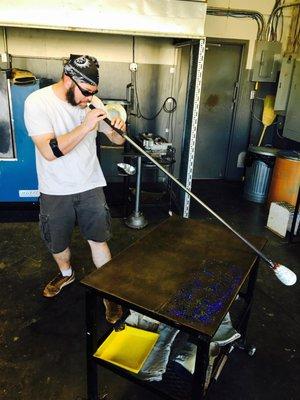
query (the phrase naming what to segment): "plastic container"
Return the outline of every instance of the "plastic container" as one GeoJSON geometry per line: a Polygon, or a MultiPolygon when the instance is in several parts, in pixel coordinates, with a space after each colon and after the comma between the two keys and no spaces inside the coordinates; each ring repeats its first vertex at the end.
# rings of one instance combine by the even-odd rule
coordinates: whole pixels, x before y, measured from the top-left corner
{"type": "Polygon", "coordinates": [[[126,325],[124,330],[118,331],[113,331],[102,344],[98,349],[94,355],[96,357],[114,364],[120,367],[135,373],[139,372],[159,337],[159,334],[132,327],[126,325]]]}
{"type": "Polygon", "coordinates": [[[283,201],[295,206],[298,194],[300,183],[300,152],[294,151],[279,151],[276,160],[271,182],[271,184],[268,198],[268,202],[274,202],[283,201]]]}
{"type": "Polygon", "coordinates": [[[249,147],[245,160],[246,172],[244,190],[244,197],[248,200],[258,203],[263,203],[266,201],[272,175],[273,168],[278,150],[274,148],[255,146],[257,147],[249,147]]]}

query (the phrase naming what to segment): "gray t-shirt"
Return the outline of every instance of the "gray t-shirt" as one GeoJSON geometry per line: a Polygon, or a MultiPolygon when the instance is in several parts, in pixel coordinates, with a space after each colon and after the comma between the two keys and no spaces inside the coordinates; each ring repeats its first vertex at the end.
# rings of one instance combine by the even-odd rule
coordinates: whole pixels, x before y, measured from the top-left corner
{"type": "MultiPolygon", "coordinates": [[[[36,147],[36,163],[39,185],[39,191],[44,194],[61,195],[75,194],[98,187],[106,186],[106,182],[97,157],[95,140],[97,131],[96,129],[88,134],[74,149],[64,156],[51,161],[45,160],[36,147]]],[[[29,136],[34,136],[54,133],[56,137],[69,132],[82,123],[88,110],[73,106],[57,97],[54,92],[52,86],[48,86],[34,92],[28,96],[25,102],[25,108],[24,115],[25,123],[29,136]]],[[[112,130],[105,122],[101,121],[97,129],[102,132],[107,133],[112,130]]],[[[96,108],[106,109],[100,99],[94,96],[92,102],[96,108]]]]}

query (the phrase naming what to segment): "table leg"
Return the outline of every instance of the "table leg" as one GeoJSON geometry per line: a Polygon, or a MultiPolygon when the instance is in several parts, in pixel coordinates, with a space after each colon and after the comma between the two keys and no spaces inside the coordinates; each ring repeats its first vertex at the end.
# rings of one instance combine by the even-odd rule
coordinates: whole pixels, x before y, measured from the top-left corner
{"type": "Polygon", "coordinates": [[[248,283],[247,290],[244,296],[243,296],[246,302],[246,306],[245,311],[240,321],[237,329],[240,334],[241,334],[241,338],[239,341],[239,348],[244,348],[246,351],[246,337],[248,324],[251,312],[253,301],[253,295],[257,277],[259,261],[258,257],[249,275],[249,279],[248,283]]]}
{"type": "Polygon", "coordinates": [[[207,369],[209,360],[209,350],[210,340],[206,338],[199,337],[197,341],[197,350],[195,366],[195,370],[193,376],[191,400],[201,400],[204,396],[204,390],[206,378],[207,369]]]}
{"type": "MultiPolygon", "coordinates": [[[[299,186],[297,198],[295,206],[293,219],[292,222],[291,230],[289,236],[289,241],[291,244],[294,240],[294,238],[297,234],[297,231],[295,235],[295,229],[298,217],[298,214],[300,206],[300,188],[299,186]]],[[[299,227],[298,230],[299,232],[299,227]]]]}
{"type": "Polygon", "coordinates": [[[94,351],[95,353],[96,327],[97,297],[93,291],[86,290],[86,350],[87,372],[87,400],[99,400],[98,386],[97,365],[93,357],[94,351]]]}
{"type": "Polygon", "coordinates": [[[129,206],[128,202],[129,194],[129,190],[130,176],[128,175],[123,177],[123,218],[125,218],[127,217],[129,212],[128,213],[129,206]]]}

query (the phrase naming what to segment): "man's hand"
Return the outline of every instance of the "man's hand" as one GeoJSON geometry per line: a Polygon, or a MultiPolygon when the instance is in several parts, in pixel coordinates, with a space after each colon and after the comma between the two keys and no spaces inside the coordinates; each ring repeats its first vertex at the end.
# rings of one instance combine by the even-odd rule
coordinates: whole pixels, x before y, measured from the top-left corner
{"type": "MultiPolygon", "coordinates": [[[[118,145],[122,145],[125,141],[125,140],[120,134],[113,130],[111,132],[106,134],[110,141],[118,145]]],[[[114,127],[119,129],[123,131],[124,133],[126,130],[126,125],[124,121],[121,118],[115,117],[113,119],[112,117],[111,123],[114,127]]]]}
{"type": "Polygon", "coordinates": [[[87,130],[87,132],[89,132],[95,129],[97,124],[102,120],[107,117],[107,113],[104,110],[100,109],[94,109],[90,111],[89,111],[86,116],[82,124],[87,130]]]}
{"type": "Polygon", "coordinates": [[[124,121],[120,118],[118,117],[114,117],[113,119],[112,117],[111,123],[114,127],[119,129],[123,131],[124,133],[126,130],[126,125],[124,121]]]}

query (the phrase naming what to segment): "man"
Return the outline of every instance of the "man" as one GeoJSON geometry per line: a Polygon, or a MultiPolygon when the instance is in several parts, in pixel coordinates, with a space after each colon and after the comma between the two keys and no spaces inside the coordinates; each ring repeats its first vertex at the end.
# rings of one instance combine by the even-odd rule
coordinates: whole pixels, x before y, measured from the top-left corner
{"type": "MultiPolygon", "coordinates": [[[[76,219],[83,237],[89,242],[94,264],[98,269],[112,258],[106,241],[110,238],[110,216],[102,188],[106,183],[96,153],[95,141],[97,130],[105,133],[112,142],[121,146],[125,140],[102,120],[107,116],[103,103],[95,95],[99,89],[98,61],[93,57],[85,56],[72,56],[65,66],[61,80],[57,83],[34,92],[26,98],[24,115],[26,127],[36,147],[36,162],[40,195],[40,223],[41,235],[59,268],[60,273],[46,285],[43,294],[46,298],[58,295],[61,289],[76,279],[70,262],[71,256],[69,245],[76,219]],[[86,106],[91,103],[97,108],[92,110],[86,106]]],[[[122,313],[121,307],[104,299],[107,321],[112,322],[118,320],[122,313]]],[[[119,118],[112,118],[113,126],[125,131],[125,123],[119,118]]]]}

